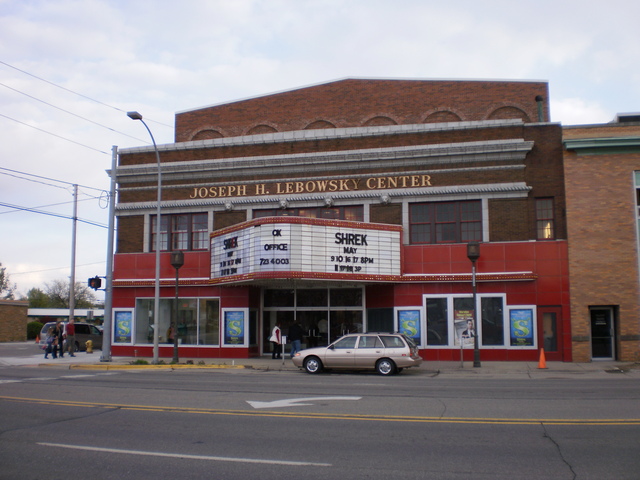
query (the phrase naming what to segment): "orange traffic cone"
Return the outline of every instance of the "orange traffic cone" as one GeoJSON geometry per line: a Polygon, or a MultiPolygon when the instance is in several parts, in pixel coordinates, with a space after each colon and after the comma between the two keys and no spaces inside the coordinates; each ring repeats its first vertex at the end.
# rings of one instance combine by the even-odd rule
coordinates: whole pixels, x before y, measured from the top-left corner
{"type": "Polygon", "coordinates": [[[546,360],[544,350],[542,347],[540,350],[540,355],[539,360],[538,369],[547,369],[546,362],[546,360]]]}
{"type": "Polygon", "coordinates": [[[38,344],[40,343],[40,336],[39,334],[36,336],[35,343],[38,344]]]}

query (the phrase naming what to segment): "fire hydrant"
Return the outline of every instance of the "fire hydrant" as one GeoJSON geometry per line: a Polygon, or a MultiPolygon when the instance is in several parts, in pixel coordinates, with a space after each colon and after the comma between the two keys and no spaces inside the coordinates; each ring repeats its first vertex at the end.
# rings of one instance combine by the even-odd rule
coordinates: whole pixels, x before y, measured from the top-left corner
{"type": "Polygon", "coordinates": [[[93,343],[91,340],[87,340],[86,343],[86,353],[93,353],[93,343]]]}

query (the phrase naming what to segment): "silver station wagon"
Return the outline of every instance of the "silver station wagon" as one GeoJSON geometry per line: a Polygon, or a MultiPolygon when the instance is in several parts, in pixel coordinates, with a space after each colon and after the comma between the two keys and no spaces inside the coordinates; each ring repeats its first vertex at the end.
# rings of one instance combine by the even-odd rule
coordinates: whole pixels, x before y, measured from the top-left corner
{"type": "Polygon", "coordinates": [[[401,371],[405,368],[418,366],[422,363],[422,359],[418,354],[418,348],[412,340],[403,334],[377,333],[347,334],[326,347],[321,347],[302,350],[292,358],[293,364],[309,373],[317,373],[325,369],[368,370],[375,370],[381,375],[392,375],[401,371]]]}

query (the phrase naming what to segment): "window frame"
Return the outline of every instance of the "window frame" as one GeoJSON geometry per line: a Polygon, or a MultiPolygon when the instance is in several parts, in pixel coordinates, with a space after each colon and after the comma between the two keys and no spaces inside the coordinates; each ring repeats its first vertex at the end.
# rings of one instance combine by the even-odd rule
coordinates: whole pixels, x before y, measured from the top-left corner
{"type": "Polygon", "coordinates": [[[457,200],[437,202],[421,202],[409,204],[409,243],[413,245],[430,245],[460,243],[467,243],[471,241],[482,241],[484,225],[482,199],[472,199],[470,200],[457,200]],[[476,218],[472,219],[465,219],[464,205],[473,205],[475,210],[474,214],[476,218]],[[444,210],[448,207],[454,207],[452,211],[452,218],[443,218],[444,210]],[[448,237],[443,239],[442,236],[447,228],[454,234],[454,238],[448,237]],[[427,211],[415,212],[419,207],[423,207],[427,211]],[[420,233],[417,229],[424,229],[429,231],[420,233]],[[415,220],[418,217],[424,217],[422,221],[415,220]],[[474,227],[469,229],[470,224],[474,227]]]}
{"type": "Polygon", "coordinates": [[[553,197],[540,197],[535,199],[536,232],[536,240],[556,240],[555,203],[553,197]],[[543,203],[550,202],[550,206],[541,206],[543,203]],[[550,234],[546,235],[543,233],[550,230],[550,234]],[[549,216],[542,216],[546,213],[549,216]]]}
{"type": "MultiPolygon", "coordinates": [[[[161,235],[160,242],[161,252],[173,251],[177,250],[186,251],[205,251],[209,248],[208,241],[208,213],[204,212],[190,213],[161,214],[160,235],[161,235]]],[[[150,215],[150,252],[155,252],[156,248],[156,219],[157,215],[150,215]]]]}

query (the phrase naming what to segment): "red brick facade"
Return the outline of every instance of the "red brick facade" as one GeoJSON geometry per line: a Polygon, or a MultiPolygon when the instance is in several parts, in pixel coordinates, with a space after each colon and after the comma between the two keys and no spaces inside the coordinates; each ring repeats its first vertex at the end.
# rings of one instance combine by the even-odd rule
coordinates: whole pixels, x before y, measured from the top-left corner
{"type": "MultiPolygon", "coordinates": [[[[362,212],[357,228],[401,230],[400,239],[389,248],[399,248],[400,270],[384,276],[350,274],[349,265],[336,265],[336,272],[309,273],[305,271],[274,271],[271,275],[235,277],[232,267],[224,270],[232,277],[214,278],[218,265],[211,260],[213,252],[204,248],[186,249],[179,295],[203,306],[204,299],[219,299],[221,311],[247,308],[247,336],[241,349],[208,343],[200,337],[189,338],[190,356],[259,355],[268,352],[269,344],[263,340],[279,311],[261,299],[267,291],[293,288],[307,295],[314,289],[362,289],[362,303],[355,315],[359,328],[398,325],[397,309],[419,312],[421,353],[427,359],[459,360],[455,328],[471,310],[457,301],[471,298],[471,265],[466,255],[467,237],[426,242],[411,239],[412,228],[421,233],[420,216],[436,205],[458,208],[469,201],[477,210],[475,237],[482,242],[478,271],[478,304],[483,322],[482,357],[487,360],[537,360],[540,346],[549,345],[546,359],[572,361],[562,139],[562,127],[548,122],[548,84],[540,82],[368,80],[339,81],[182,113],[176,115],[176,144],[158,146],[163,167],[162,211],[171,221],[205,215],[214,246],[223,229],[236,225],[236,231],[268,209],[272,216],[342,215],[342,209],[362,212]],[[553,198],[552,237],[539,238],[537,200],[553,198]],[[527,320],[528,340],[517,339],[520,314],[527,320]],[[439,302],[438,314],[429,309],[433,298],[439,302]],[[545,329],[547,318],[553,318],[553,333],[545,329]]],[[[151,320],[147,299],[153,298],[154,258],[151,225],[155,213],[156,157],[152,147],[121,150],[118,171],[118,231],[114,273],[114,308],[131,311],[135,335],[113,346],[114,355],[149,351],[146,323],[151,320]]],[[[167,252],[161,253],[161,298],[172,299],[174,273],[167,252]]],[[[344,315],[344,308],[328,309],[333,328],[344,315]]],[[[464,213],[452,227],[466,233],[464,213]]],[[[433,230],[453,228],[440,218],[433,230]]],[[[356,227],[339,221],[354,218],[335,216],[336,225],[356,227]]],[[[171,227],[181,236],[189,227],[171,227]]]]}
{"type": "Polygon", "coordinates": [[[519,118],[525,122],[549,121],[548,106],[548,85],[544,82],[390,80],[361,79],[347,79],[210,107],[192,110],[176,114],[176,142],[320,128],[340,128],[387,125],[399,125],[519,118]],[[542,118],[538,119],[540,107],[542,118]]]}

